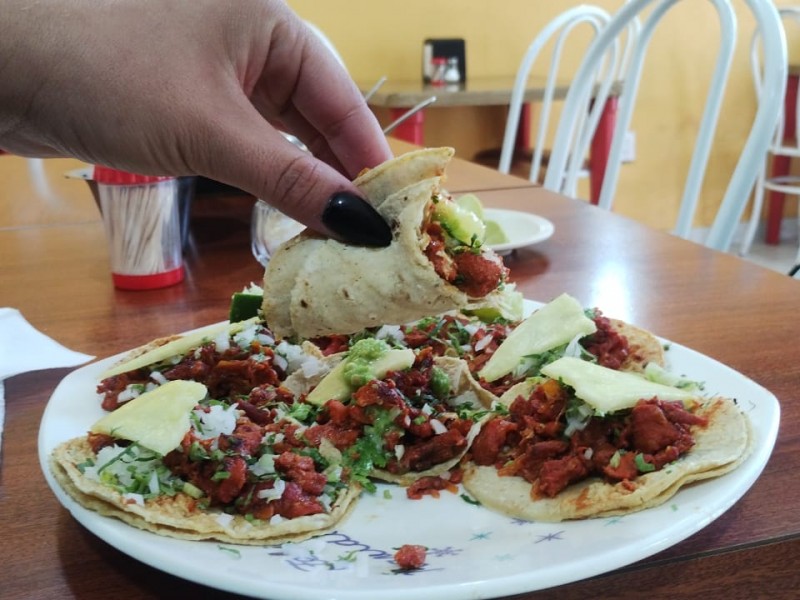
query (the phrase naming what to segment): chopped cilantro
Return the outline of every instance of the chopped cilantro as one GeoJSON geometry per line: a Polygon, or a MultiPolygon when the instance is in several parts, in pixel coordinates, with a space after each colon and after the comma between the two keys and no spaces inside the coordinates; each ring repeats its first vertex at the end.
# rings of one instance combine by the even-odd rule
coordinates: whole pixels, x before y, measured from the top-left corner
{"type": "Polygon", "coordinates": [[[641,473],[646,473],[651,472],[655,470],[655,466],[653,464],[646,461],[642,453],[637,453],[634,460],[637,470],[641,473]]]}
{"type": "Polygon", "coordinates": [[[306,402],[296,402],[289,406],[288,415],[297,420],[303,422],[308,422],[316,417],[316,413],[318,412],[318,407],[306,402]]]}
{"type": "Polygon", "coordinates": [[[223,546],[219,545],[216,547],[221,551],[227,554],[231,557],[237,560],[242,558],[241,552],[237,549],[223,546]]]}
{"type": "Polygon", "coordinates": [[[472,505],[479,506],[482,504],[476,499],[466,494],[460,494],[460,498],[467,503],[472,505]]]}
{"type": "Polygon", "coordinates": [[[374,467],[381,468],[386,466],[391,455],[390,451],[385,448],[384,439],[389,432],[397,427],[393,422],[397,412],[374,408],[370,412],[374,419],[372,424],[365,426],[363,435],[343,453],[343,464],[351,469],[351,478],[358,482],[369,492],[374,492],[376,488],[374,483],[368,478],[374,467]]]}

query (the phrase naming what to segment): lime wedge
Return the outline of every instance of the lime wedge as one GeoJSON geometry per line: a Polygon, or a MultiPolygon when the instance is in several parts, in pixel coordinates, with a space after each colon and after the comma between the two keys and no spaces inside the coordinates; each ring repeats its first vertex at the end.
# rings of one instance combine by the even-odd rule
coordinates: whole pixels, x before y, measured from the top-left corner
{"type": "Polygon", "coordinates": [[[461,207],[475,214],[479,219],[484,220],[483,206],[479,198],[474,194],[465,194],[456,199],[456,204],[461,207]]]}
{"type": "Polygon", "coordinates": [[[510,240],[507,235],[500,225],[496,222],[491,220],[484,220],[485,228],[484,244],[493,245],[506,243],[510,240]]]}

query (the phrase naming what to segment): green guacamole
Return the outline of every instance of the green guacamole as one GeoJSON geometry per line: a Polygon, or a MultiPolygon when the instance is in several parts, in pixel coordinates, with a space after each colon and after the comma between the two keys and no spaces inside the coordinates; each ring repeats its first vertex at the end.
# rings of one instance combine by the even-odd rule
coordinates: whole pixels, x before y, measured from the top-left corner
{"type": "Polygon", "coordinates": [[[365,338],[355,343],[350,350],[344,368],[344,378],[347,383],[354,388],[362,386],[375,377],[372,367],[373,363],[389,352],[390,346],[382,340],[371,338],[365,338]]]}

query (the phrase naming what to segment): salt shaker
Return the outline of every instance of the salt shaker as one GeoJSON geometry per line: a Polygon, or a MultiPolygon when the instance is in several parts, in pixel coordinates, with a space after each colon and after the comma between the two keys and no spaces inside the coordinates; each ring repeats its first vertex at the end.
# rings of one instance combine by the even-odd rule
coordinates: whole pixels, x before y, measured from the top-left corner
{"type": "Polygon", "coordinates": [[[451,57],[447,59],[447,65],[443,78],[446,84],[459,84],[461,79],[458,61],[458,57],[451,57]]]}
{"type": "Polygon", "coordinates": [[[110,252],[112,279],[116,288],[128,290],[145,290],[165,287],[179,283],[184,278],[179,207],[179,183],[176,177],[168,177],[139,175],[97,165],[94,170],[94,180],[97,186],[99,200],[110,252]]]}

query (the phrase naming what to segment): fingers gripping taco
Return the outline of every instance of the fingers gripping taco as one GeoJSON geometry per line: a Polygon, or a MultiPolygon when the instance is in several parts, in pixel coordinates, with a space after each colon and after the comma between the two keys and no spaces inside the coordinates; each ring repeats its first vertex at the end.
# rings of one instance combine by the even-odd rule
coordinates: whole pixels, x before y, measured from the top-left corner
{"type": "Polygon", "coordinates": [[[442,173],[452,154],[452,148],[422,150],[402,156],[363,174],[356,182],[394,231],[392,243],[386,248],[357,247],[304,233],[282,246],[267,266],[264,279],[264,317],[277,335],[310,338],[336,333],[350,333],[389,323],[402,323],[465,306],[471,298],[484,297],[497,289],[507,277],[507,270],[498,256],[482,245],[484,224],[471,213],[458,207],[441,187],[442,173]]]}

